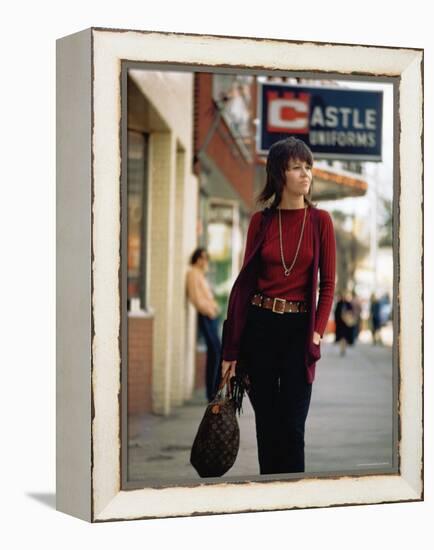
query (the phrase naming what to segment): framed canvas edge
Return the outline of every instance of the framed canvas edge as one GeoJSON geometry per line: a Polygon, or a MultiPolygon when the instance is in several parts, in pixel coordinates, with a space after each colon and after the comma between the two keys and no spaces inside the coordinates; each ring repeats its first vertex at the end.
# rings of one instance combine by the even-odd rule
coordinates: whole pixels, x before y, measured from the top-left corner
{"type": "Polygon", "coordinates": [[[91,31],[87,29],[60,39],[56,40],[56,509],[89,522],[92,518],[91,503],[91,341],[92,335],[91,312],[91,200],[90,196],[91,152],[91,57],[90,53],[91,31]],[[70,162],[74,158],[78,158],[81,162],[70,162]]]}
{"type": "Polygon", "coordinates": [[[417,502],[423,501],[423,493],[418,493],[401,475],[391,475],[387,476],[365,476],[363,481],[371,485],[368,493],[347,499],[345,483],[350,483],[352,491],[356,490],[359,482],[357,477],[343,476],[335,480],[317,479],[309,494],[310,502],[306,502],[297,498],[293,490],[286,501],[282,495],[287,492],[288,483],[278,481],[265,490],[280,499],[278,503],[263,498],[265,485],[260,481],[246,483],[246,504],[237,506],[229,504],[231,497],[240,492],[240,485],[233,483],[224,483],[214,486],[225,492],[224,505],[209,505],[215,495],[207,492],[205,486],[158,489],[144,489],[133,491],[120,491],[92,521],[97,522],[106,522],[124,520],[157,519],[210,515],[214,515],[324,508],[417,502]],[[325,491],[344,491],[338,496],[315,499],[314,495],[318,490],[321,482],[330,483],[330,487],[325,487],[325,491]],[[247,503],[248,493],[261,494],[262,503],[251,505],[247,503]],[[192,502],[186,506],[181,503],[187,499],[192,502]],[[375,488],[377,497],[372,497],[372,492],[375,488]],[[180,490],[178,496],[173,489],[180,490]],[[274,492],[277,488],[285,491],[274,492]],[[167,491],[166,495],[161,491],[167,491]]]}
{"type": "Polygon", "coordinates": [[[89,29],[94,33],[135,33],[142,35],[179,36],[192,37],[193,40],[207,37],[213,39],[246,40],[252,40],[256,42],[265,41],[288,44],[312,44],[320,46],[340,46],[372,48],[378,48],[384,50],[404,50],[423,53],[425,48],[405,46],[392,46],[384,44],[359,44],[340,42],[336,42],[289,38],[281,38],[262,36],[264,37],[240,35],[226,35],[203,33],[165,31],[148,29],[130,29],[111,27],[93,26],[89,29]]]}
{"type": "MultiPolygon", "coordinates": [[[[149,502],[153,501],[150,495],[157,493],[162,496],[164,491],[170,491],[173,489],[144,489],[136,491],[121,491],[119,490],[111,491],[111,497],[100,500],[95,509],[95,498],[103,484],[102,480],[108,476],[110,477],[112,486],[116,486],[120,487],[120,473],[115,471],[112,464],[108,469],[101,461],[98,465],[92,459],[92,521],[112,521],[120,519],[143,519],[146,517],[175,517],[181,515],[187,515],[217,513],[231,513],[247,511],[260,511],[260,508],[250,509],[234,509],[226,512],[207,509],[202,507],[198,510],[193,505],[190,511],[183,513],[170,513],[168,508],[167,513],[153,514],[146,514],[136,509],[133,513],[129,508],[128,500],[138,502],[140,502],[140,506],[144,506],[144,502],[137,498],[137,493],[140,493],[149,502]],[[102,467],[102,471],[97,469],[102,467]]],[[[400,475],[388,476],[382,476],[387,478],[387,486],[392,492],[392,496],[379,496],[379,500],[371,500],[368,502],[361,502],[356,499],[353,500],[349,499],[344,504],[340,503],[335,499],[328,503],[323,503],[319,506],[340,506],[346,504],[363,504],[385,502],[391,502],[415,500],[419,500],[423,498],[423,455],[421,451],[420,456],[420,468],[417,467],[417,459],[410,469],[412,471],[405,471],[406,464],[401,464],[404,468],[400,475]],[[389,481],[393,478],[396,488],[399,488],[400,494],[393,496],[395,490],[389,481]]],[[[401,72],[393,76],[400,76],[402,84],[405,88],[406,82],[406,72],[410,69],[414,69],[414,63],[419,64],[420,69],[416,69],[416,72],[408,75],[412,80],[412,84],[419,79],[421,88],[421,96],[418,105],[417,122],[420,122],[421,132],[421,141],[423,138],[422,117],[423,99],[423,82],[422,78],[423,54],[422,50],[412,50],[397,48],[400,52],[405,51],[407,56],[406,63],[401,68],[401,72]],[[409,58],[409,51],[411,55],[409,58]]],[[[115,33],[113,37],[119,38],[119,31],[98,30],[96,27],[92,32],[92,107],[93,160],[98,157],[98,149],[95,149],[94,135],[95,131],[94,120],[93,116],[94,112],[94,87],[95,69],[94,65],[95,59],[94,45],[95,33],[104,32],[106,39],[109,34],[115,33]]],[[[92,409],[96,415],[99,413],[99,408],[95,409],[95,402],[94,398],[95,392],[99,390],[99,383],[98,378],[93,371],[93,357],[92,359],[92,409]]],[[[184,492],[184,498],[189,495],[194,498],[194,493],[201,489],[208,489],[204,492],[208,493],[211,486],[205,487],[174,487],[173,491],[180,491],[184,492]]],[[[116,46],[115,44],[113,50],[109,52],[109,56],[113,64],[119,67],[120,60],[124,58],[121,52],[116,51],[116,46]]],[[[94,438],[98,433],[99,426],[94,419],[92,423],[92,449],[93,457],[98,452],[94,444],[94,438]]],[[[419,437],[415,436],[422,444],[422,434],[423,424],[422,411],[419,403],[417,403],[420,414],[416,420],[416,423],[420,419],[421,423],[419,429],[416,427],[419,437]]],[[[405,405],[408,395],[405,388],[400,385],[400,404],[401,410],[405,409],[405,405]]],[[[410,424],[401,426],[400,435],[400,446],[403,438],[405,436],[405,431],[409,429],[411,423],[415,423],[414,419],[410,419],[410,424]]],[[[212,487],[215,488],[225,488],[227,492],[234,485],[239,489],[239,485],[224,482],[212,487]]],[[[423,160],[422,156],[418,161],[416,154],[417,172],[423,175],[422,170],[423,160]]],[[[420,318],[419,328],[423,326],[422,303],[421,301],[418,308],[418,314],[420,318]]],[[[120,387],[116,387],[116,404],[111,403],[111,408],[116,407],[119,402],[120,387]]],[[[423,246],[423,232],[420,230],[418,237],[418,245],[423,246]]],[[[400,216],[402,216],[403,211],[408,212],[408,205],[402,205],[400,202],[400,216]]],[[[92,211],[94,211],[95,190],[92,184],[92,211]]],[[[92,291],[93,310],[92,313],[92,319],[97,307],[97,302],[94,302],[94,296],[92,291]]],[[[406,133],[401,132],[400,149],[404,146],[402,142],[406,137],[406,133]]],[[[422,179],[420,179],[420,192],[422,199],[421,205],[423,209],[423,200],[422,179]]],[[[283,509],[296,508],[300,506],[292,506],[289,502],[283,509]]],[[[249,487],[261,486],[261,483],[248,483],[249,487]]],[[[401,174],[401,180],[404,184],[407,180],[405,174],[401,174]]],[[[92,235],[97,230],[93,219],[92,228],[92,235]]],[[[93,279],[96,264],[94,263],[92,271],[92,281],[93,279]]],[[[419,225],[421,225],[423,215],[423,211],[420,215],[419,225]]],[[[422,335],[420,333],[416,341],[421,342],[422,335]]],[[[95,351],[96,342],[92,342],[92,350],[95,351]]],[[[328,480],[315,480],[315,482],[323,483],[324,481],[331,482],[328,480]]],[[[349,48],[358,48],[358,45],[348,45],[349,48]]],[[[152,32],[153,35],[167,35],[164,33],[156,33],[152,32]]],[[[340,479],[331,481],[333,483],[339,484],[340,479]]],[[[304,505],[301,507],[319,507],[314,504],[312,506],[304,505]]],[[[420,286],[420,297],[422,300],[422,286],[420,286]]],[[[381,481],[379,477],[375,477],[377,484],[381,481]]],[[[334,44],[327,44],[327,47],[334,48],[334,44]]],[[[97,249],[93,249],[93,253],[96,257],[97,249]]],[[[97,337],[97,333],[93,333],[93,340],[97,337]]],[[[117,162],[119,166],[122,159],[118,158],[117,162]]],[[[424,273],[420,272],[421,278],[420,283],[422,282],[423,274],[424,273]]],[[[304,480],[297,482],[297,485],[302,484],[304,480]]],[[[120,426],[120,418],[118,418],[117,425],[120,426]]],[[[197,40],[201,39],[201,35],[197,35],[197,40]]],[[[310,480],[306,480],[310,484],[315,483],[310,480]]],[[[277,505],[273,510],[281,509],[277,505]]],[[[94,177],[94,170],[92,170],[92,180],[94,177]]],[[[423,376],[421,369],[418,375],[423,376]]],[[[423,392],[423,384],[419,387],[423,392]]],[[[173,37],[173,33],[166,33],[173,37]]],[[[148,57],[142,61],[149,61],[148,57]]],[[[235,37],[230,37],[231,42],[235,37]]],[[[118,111],[115,116],[120,116],[118,111]]],[[[120,154],[118,149],[117,153],[119,157],[120,154]]],[[[251,37],[249,40],[255,41],[251,37]]],[[[342,45],[337,45],[337,47],[342,47],[342,45]]],[[[421,358],[421,368],[422,366],[422,356],[421,358]]],[[[420,396],[423,400],[422,392],[420,396]]],[[[408,418],[404,421],[409,422],[408,418]]],[[[121,31],[124,33],[130,31],[121,31]]],[[[349,479],[343,476],[345,480],[349,479]]]]}

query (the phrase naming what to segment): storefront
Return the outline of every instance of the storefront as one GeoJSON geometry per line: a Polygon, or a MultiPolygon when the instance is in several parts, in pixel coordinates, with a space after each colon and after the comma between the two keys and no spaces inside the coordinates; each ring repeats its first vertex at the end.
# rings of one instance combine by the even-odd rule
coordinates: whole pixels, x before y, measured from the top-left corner
{"type": "Polygon", "coordinates": [[[128,151],[127,182],[128,220],[127,255],[128,345],[128,413],[133,414],[147,413],[169,414],[173,406],[180,405],[193,394],[194,370],[195,312],[186,300],[185,277],[189,256],[196,243],[197,196],[198,192],[197,179],[192,172],[192,108],[193,76],[189,73],[177,73],[136,69],[129,72],[128,85],[128,151]],[[176,103],[172,100],[176,89],[176,103]]]}

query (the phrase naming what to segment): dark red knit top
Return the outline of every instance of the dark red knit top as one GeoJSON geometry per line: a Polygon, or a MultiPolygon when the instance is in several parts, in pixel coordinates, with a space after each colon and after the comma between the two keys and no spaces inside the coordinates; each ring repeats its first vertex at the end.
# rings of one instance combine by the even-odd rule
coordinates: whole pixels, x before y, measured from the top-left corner
{"type": "MultiPolygon", "coordinates": [[[[311,211],[308,207],[303,236],[298,256],[294,267],[289,276],[285,276],[280,254],[278,211],[274,215],[269,226],[260,252],[261,264],[259,270],[257,287],[264,295],[292,300],[309,300],[309,280],[311,272],[313,257],[313,228],[310,217],[311,211]]],[[[335,286],[336,256],[336,246],[332,219],[327,211],[318,209],[320,228],[320,272],[319,295],[314,330],[322,336],[325,330],[332,306],[335,286]]],[[[281,209],[283,252],[286,266],[289,267],[293,262],[302,227],[304,212],[304,208],[298,209],[281,209]]],[[[254,238],[254,232],[249,230],[247,238],[246,253],[254,244],[248,240],[254,238]]],[[[255,225],[256,220],[252,220],[251,225],[255,225]]]]}

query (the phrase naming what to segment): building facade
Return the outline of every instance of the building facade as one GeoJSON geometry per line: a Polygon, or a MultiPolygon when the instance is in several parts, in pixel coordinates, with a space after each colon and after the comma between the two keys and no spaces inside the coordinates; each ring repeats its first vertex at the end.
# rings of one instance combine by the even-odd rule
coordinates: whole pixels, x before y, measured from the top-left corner
{"type": "Polygon", "coordinates": [[[167,415],[174,406],[182,404],[192,394],[194,383],[194,371],[195,313],[187,301],[185,291],[185,277],[189,255],[196,242],[197,194],[197,178],[192,171],[193,74],[185,72],[130,70],[128,80],[128,324],[128,414],[148,412],[167,415]]]}

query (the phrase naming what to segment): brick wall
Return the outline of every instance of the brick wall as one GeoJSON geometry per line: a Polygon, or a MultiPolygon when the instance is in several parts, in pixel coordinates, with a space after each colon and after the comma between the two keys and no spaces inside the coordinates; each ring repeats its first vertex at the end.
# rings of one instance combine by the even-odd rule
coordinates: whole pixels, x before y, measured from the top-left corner
{"type": "MultiPolygon", "coordinates": [[[[243,199],[246,205],[253,209],[253,200],[255,164],[246,160],[239,149],[225,121],[221,118],[217,128],[206,148],[206,155],[211,158],[224,176],[243,199]]],[[[202,146],[213,122],[216,110],[212,96],[212,81],[213,75],[209,73],[195,73],[194,92],[194,149],[196,153],[202,146]]],[[[200,170],[197,162],[195,166],[196,174],[200,170]]]]}
{"type": "Polygon", "coordinates": [[[196,350],[195,373],[195,386],[194,384],[195,389],[203,389],[205,394],[206,380],[205,372],[206,362],[206,351],[200,351],[196,350]]]}
{"type": "Polygon", "coordinates": [[[140,317],[128,317],[128,415],[149,412],[152,410],[152,347],[153,319],[148,317],[144,318],[140,317]]]}

